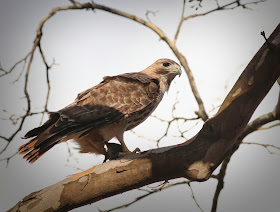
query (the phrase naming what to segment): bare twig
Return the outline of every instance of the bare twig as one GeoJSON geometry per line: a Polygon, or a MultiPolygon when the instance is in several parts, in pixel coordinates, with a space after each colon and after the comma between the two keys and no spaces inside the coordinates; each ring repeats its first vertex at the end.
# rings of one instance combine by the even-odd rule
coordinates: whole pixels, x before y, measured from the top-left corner
{"type": "Polygon", "coordinates": [[[49,74],[49,70],[53,67],[51,66],[56,65],[54,58],[53,61],[51,65],[47,65],[49,64],[46,62],[45,56],[41,47],[41,46],[40,42],[38,46],[39,48],[40,54],[45,65],[46,69],[46,77],[47,89],[47,93],[44,107],[44,111],[43,111],[41,119],[40,124],[41,125],[43,121],[44,115],[46,112],[50,112],[48,110],[48,104],[50,92],[51,87],[50,85],[49,74]]]}
{"type": "Polygon", "coordinates": [[[278,154],[279,156],[279,153],[273,152],[268,148],[273,148],[279,150],[280,150],[280,147],[270,144],[264,144],[253,142],[243,142],[240,144],[255,145],[261,146],[263,147],[271,154],[278,154]]]}
{"type": "Polygon", "coordinates": [[[20,63],[24,62],[24,67],[27,60],[31,53],[30,51],[24,58],[15,63],[9,71],[4,70],[0,62],[0,71],[4,72],[4,73],[0,75],[0,77],[2,77],[8,74],[12,73],[12,72],[20,63]]]}
{"type": "Polygon", "coordinates": [[[184,17],[185,9],[186,0],[183,1],[182,13],[181,18],[179,24],[177,28],[177,30],[174,37],[174,43],[176,43],[180,30],[182,25],[184,21],[184,17]]]}
{"type": "Polygon", "coordinates": [[[216,8],[203,13],[189,15],[189,16],[184,17],[184,21],[189,19],[201,16],[204,16],[217,11],[226,10],[230,10],[234,9],[238,7],[241,7],[245,9],[248,9],[248,5],[262,3],[260,2],[264,2],[267,0],[261,0],[245,3],[240,3],[240,0],[236,0],[221,6],[217,5],[217,7],[216,8]]]}
{"type": "Polygon", "coordinates": [[[174,38],[174,42],[176,42],[178,38],[179,33],[181,29],[183,22],[192,18],[203,16],[205,16],[214,12],[226,10],[231,10],[236,8],[241,7],[245,9],[249,9],[248,5],[262,3],[260,2],[264,2],[267,0],[261,0],[245,3],[241,3],[240,0],[236,0],[226,4],[222,6],[220,6],[219,2],[216,0],[217,7],[213,9],[206,12],[202,13],[193,14],[188,16],[184,16],[185,6],[185,2],[184,0],[182,16],[176,31],[174,38]]]}
{"type": "Polygon", "coordinates": [[[149,17],[150,13],[151,14],[155,17],[157,15],[155,14],[159,12],[159,10],[155,11],[147,10],[145,14],[148,21],[151,22],[152,22],[149,17]]]}
{"type": "MultiPolygon", "coordinates": [[[[155,115],[151,115],[152,118],[154,118],[163,123],[166,125],[165,130],[164,130],[162,135],[157,139],[150,139],[145,136],[138,135],[135,131],[132,130],[131,132],[135,134],[138,138],[144,138],[144,139],[149,141],[156,142],[158,148],[160,143],[164,138],[166,138],[168,134],[171,129],[172,124],[174,123],[177,125],[177,129],[180,134],[181,135],[177,137],[184,138],[184,133],[188,132],[189,130],[190,129],[185,130],[181,130],[180,127],[179,121],[183,121],[185,123],[188,121],[193,121],[201,119],[198,117],[191,118],[187,118],[182,116],[177,116],[176,113],[176,107],[179,102],[180,102],[178,98],[178,93],[177,91],[176,99],[173,105],[172,106],[171,112],[172,118],[169,120],[164,119],[159,117],[155,115]]],[[[196,126],[198,122],[194,125],[195,126],[196,126]]],[[[175,135],[174,138],[176,137],[175,135]]]]}
{"type": "Polygon", "coordinates": [[[268,41],[268,40],[264,31],[262,31],[261,34],[264,38],[265,40],[265,42],[269,48],[270,49],[274,49],[276,45],[268,41]]]}
{"type": "Polygon", "coordinates": [[[203,211],[196,198],[194,194],[194,192],[191,186],[190,182],[187,183],[187,184],[189,187],[191,191],[191,196],[198,208],[199,208],[201,212],[203,212],[203,211]]]}
{"type": "Polygon", "coordinates": [[[4,70],[0,62],[0,71],[4,72],[6,75],[7,71],[5,70],[4,70]]]}
{"type": "Polygon", "coordinates": [[[27,116],[28,115],[25,115],[29,113],[26,113],[21,120],[21,121],[18,128],[17,128],[13,134],[9,137],[1,136],[0,134],[0,138],[6,141],[6,145],[4,147],[0,152],[0,155],[7,149],[10,143],[17,134],[22,128],[24,122],[27,116]]]}
{"type": "Polygon", "coordinates": [[[2,161],[6,161],[6,167],[8,167],[10,160],[16,155],[17,155],[18,152],[16,152],[14,153],[8,157],[0,159],[0,163],[2,161]]]}
{"type": "MultiPolygon", "coordinates": [[[[18,133],[22,128],[24,122],[27,117],[44,113],[44,111],[40,111],[42,112],[27,112],[23,115],[16,118],[14,118],[12,117],[16,115],[11,115],[9,119],[10,120],[14,123],[18,122],[20,119],[20,123],[18,127],[10,137],[7,137],[0,135],[0,139],[5,140],[6,142],[5,146],[3,148],[0,152],[0,156],[3,152],[5,152],[9,146],[11,142],[18,133]]],[[[17,152],[5,158],[2,158],[0,161],[6,161],[7,165],[8,166],[10,159],[14,157],[17,153],[17,152]]]]}
{"type": "Polygon", "coordinates": [[[135,203],[151,195],[159,192],[163,190],[168,189],[172,187],[174,187],[180,185],[187,184],[191,181],[181,181],[183,182],[179,182],[172,184],[168,185],[164,187],[160,190],[156,189],[158,190],[154,190],[148,191],[150,190],[137,189],[139,190],[147,192],[147,193],[138,197],[134,200],[126,204],[124,204],[120,206],[115,207],[108,210],[101,210],[99,209],[100,212],[109,212],[124,208],[126,208],[135,203]]]}
{"type": "Polygon", "coordinates": [[[218,199],[221,192],[224,187],[224,179],[226,172],[227,167],[231,158],[231,155],[229,155],[223,162],[220,170],[218,176],[217,174],[216,178],[218,181],[218,182],[213,199],[212,205],[211,212],[216,212],[218,203],[218,199]]]}

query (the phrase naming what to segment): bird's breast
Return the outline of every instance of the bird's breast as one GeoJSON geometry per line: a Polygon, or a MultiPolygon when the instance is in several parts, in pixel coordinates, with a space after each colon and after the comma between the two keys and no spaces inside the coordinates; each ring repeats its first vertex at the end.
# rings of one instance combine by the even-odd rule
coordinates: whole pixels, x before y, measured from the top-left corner
{"type": "Polygon", "coordinates": [[[158,105],[162,98],[162,95],[161,97],[157,99],[158,100],[151,103],[144,108],[138,111],[131,114],[128,114],[126,117],[127,126],[126,130],[128,130],[132,129],[140,124],[144,121],[151,115],[158,105]]]}

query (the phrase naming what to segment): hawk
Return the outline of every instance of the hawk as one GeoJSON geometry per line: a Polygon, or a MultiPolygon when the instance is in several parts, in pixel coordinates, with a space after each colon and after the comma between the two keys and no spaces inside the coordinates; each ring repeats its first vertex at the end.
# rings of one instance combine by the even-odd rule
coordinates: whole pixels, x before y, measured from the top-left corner
{"type": "Polygon", "coordinates": [[[32,164],[46,152],[58,143],[72,139],[79,145],[81,153],[93,153],[107,155],[105,145],[110,146],[108,142],[115,136],[121,144],[122,154],[131,154],[124,142],[123,136],[124,132],[135,127],[147,119],[156,108],[162,99],[176,75],[181,75],[181,69],[179,64],[172,60],[168,59],[160,59],[142,71],[138,72],[126,73],[114,76],[106,76],[101,83],[78,94],[75,101],[57,112],[51,112],[47,121],[41,126],[31,130],[23,137],[24,139],[35,137],[19,148],[19,154],[25,154],[23,158],[32,164]]]}

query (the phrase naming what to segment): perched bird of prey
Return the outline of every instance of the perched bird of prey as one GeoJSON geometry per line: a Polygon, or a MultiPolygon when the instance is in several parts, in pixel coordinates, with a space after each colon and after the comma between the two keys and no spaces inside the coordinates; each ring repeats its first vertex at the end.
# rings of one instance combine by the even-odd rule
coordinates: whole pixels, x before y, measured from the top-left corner
{"type": "Polygon", "coordinates": [[[124,143],[123,136],[124,132],[135,127],[147,119],[156,108],[160,102],[175,76],[181,74],[180,66],[172,60],[168,59],[160,59],[142,71],[122,74],[114,76],[106,76],[101,83],[91,88],[80,93],[73,103],[58,111],[50,113],[49,118],[42,126],[33,129],[26,133],[25,138],[35,137],[19,148],[19,154],[25,154],[24,158],[32,164],[47,151],[57,144],[64,141],[71,139],[75,140],[80,147],[80,153],[93,153],[106,155],[106,151],[105,146],[113,137],[117,138],[121,145],[123,154],[127,154],[131,153],[124,143]]]}

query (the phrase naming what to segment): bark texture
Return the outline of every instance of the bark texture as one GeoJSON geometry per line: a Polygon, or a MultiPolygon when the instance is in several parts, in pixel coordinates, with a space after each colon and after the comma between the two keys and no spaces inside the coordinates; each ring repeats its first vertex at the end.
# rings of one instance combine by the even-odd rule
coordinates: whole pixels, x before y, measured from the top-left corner
{"type": "Polygon", "coordinates": [[[256,108],[276,81],[280,74],[280,24],[266,42],[256,54],[239,78],[225,99],[218,113],[212,118],[206,121],[200,132],[190,140],[182,144],[178,145],[155,149],[128,156],[119,160],[115,160],[96,166],[90,174],[76,180],[68,178],[25,197],[11,209],[8,211],[65,211],[75,208],[133,189],[155,182],[182,177],[196,181],[204,181],[208,179],[212,173],[226,157],[230,153],[238,138],[244,130],[256,108]]]}

